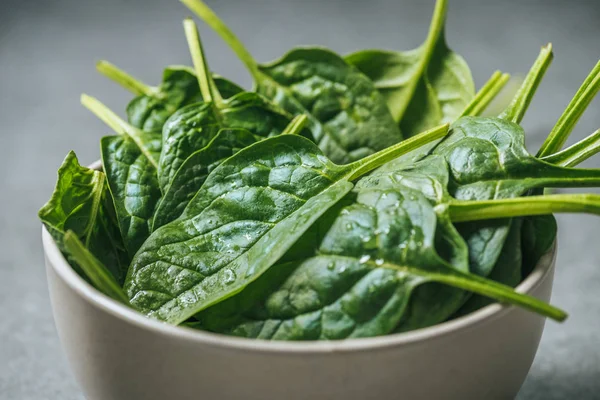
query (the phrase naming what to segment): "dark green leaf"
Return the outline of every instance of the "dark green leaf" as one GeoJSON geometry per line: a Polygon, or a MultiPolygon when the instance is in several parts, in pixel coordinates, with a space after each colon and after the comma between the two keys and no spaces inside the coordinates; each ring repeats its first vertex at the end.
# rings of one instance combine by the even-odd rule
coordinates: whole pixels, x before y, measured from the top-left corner
{"type": "Polygon", "coordinates": [[[222,162],[240,150],[258,141],[256,137],[248,131],[241,129],[222,129],[205,147],[191,154],[180,166],[157,208],[153,222],[153,230],[179,217],[188,203],[201,187],[209,173],[222,162]]]}
{"type": "Polygon", "coordinates": [[[336,216],[316,248],[301,260],[275,266],[239,294],[197,315],[203,329],[260,339],[293,340],[341,339],[385,334],[394,330],[403,331],[431,325],[447,319],[464,301],[464,293],[455,287],[485,292],[492,287],[510,295],[513,300],[519,297],[510,289],[482,279],[468,273],[465,244],[445,216],[437,213],[427,198],[418,191],[398,185],[396,189],[364,189],[359,191],[353,204],[334,211],[336,216]],[[456,250],[462,248],[462,255],[453,255],[454,264],[447,263],[437,254],[436,247],[444,241],[456,250]]]}
{"type": "Polygon", "coordinates": [[[197,71],[197,83],[203,92],[203,97],[211,100],[193,104],[182,108],[175,112],[164,125],[162,150],[158,167],[158,174],[160,186],[163,193],[167,193],[171,182],[182,165],[193,153],[204,148],[215,136],[221,128],[241,128],[247,130],[258,138],[264,138],[280,134],[291,121],[292,116],[274,105],[263,97],[255,93],[243,92],[235,95],[229,99],[223,100],[210,75],[207,74],[208,68],[195,24],[191,20],[186,20],[185,25],[187,38],[197,71]]]}
{"type": "MultiPolygon", "coordinates": [[[[183,66],[170,66],[164,69],[162,83],[156,87],[151,87],[141,82],[115,66],[105,61],[100,61],[97,66],[99,72],[121,85],[135,94],[137,96],[127,105],[127,115],[130,123],[134,126],[147,132],[161,132],[165,122],[175,111],[186,105],[198,102],[203,100],[193,69],[183,66]]],[[[214,76],[216,86],[224,98],[228,98],[243,91],[239,86],[221,77],[214,76]]]]}
{"type": "Polygon", "coordinates": [[[101,152],[103,168],[107,176],[110,190],[114,202],[120,229],[128,253],[131,258],[149,235],[152,224],[152,218],[156,205],[160,198],[160,191],[157,178],[157,164],[161,147],[161,138],[160,134],[142,131],[128,124],[96,99],[83,95],[82,102],[85,106],[120,135],[104,137],[101,141],[101,152]]]}
{"type": "Polygon", "coordinates": [[[547,254],[555,243],[557,232],[557,223],[554,215],[547,215],[545,216],[540,216],[524,218],[521,237],[523,254],[523,273],[522,279],[526,278],[539,262],[543,255],[547,254]]]}
{"type": "Polygon", "coordinates": [[[394,144],[402,140],[402,136],[386,105],[385,100],[370,80],[357,69],[346,62],[343,58],[328,50],[315,47],[294,49],[278,60],[267,65],[259,65],[225,24],[201,0],[182,0],[185,5],[198,15],[218,33],[232,48],[248,68],[255,81],[256,91],[266,96],[292,114],[306,114],[309,118],[309,126],[316,141],[327,156],[335,162],[346,163],[362,158],[394,144]]]}
{"type": "Polygon", "coordinates": [[[354,163],[343,166],[334,165],[311,141],[296,135],[282,135],[261,141],[238,152],[214,169],[178,219],[161,227],[152,234],[135,256],[126,285],[132,304],[148,315],[174,323],[180,323],[199,311],[236,293],[263,273],[286,252],[320,215],[337,202],[353,186],[349,182],[421,143],[437,139],[446,133],[445,125],[354,163]]]}

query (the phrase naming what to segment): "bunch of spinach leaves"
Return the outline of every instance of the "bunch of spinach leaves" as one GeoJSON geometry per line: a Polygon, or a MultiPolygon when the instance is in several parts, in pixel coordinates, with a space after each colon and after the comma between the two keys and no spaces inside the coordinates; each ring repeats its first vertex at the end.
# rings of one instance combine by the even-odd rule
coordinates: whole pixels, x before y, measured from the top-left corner
{"type": "Polygon", "coordinates": [[[447,47],[444,34],[447,0],[437,0],[427,40],[418,48],[407,52],[365,50],[343,57],[320,47],[297,48],[270,64],[258,64],[226,25],[201,0],[181,0],[226,40],[250,71],[256,86],[250,93],[210,71],[195,22],[187,18],[183,24],[194,67],[167,66],[160,86],[150,87],[106,61],[98,63],[98,70],[136,95],[126,109],[127,122],[91,96],[82,95],[82,103],[117,133],[101,139],[102,172],[82,167],[72,151],[59,169],[56,190],[38,215],[73,268],[100,291],[150,317],[174,324],[245,337],[280,340],[326,340],[382,335],[427,327],[475,310],[494,300],[515,305],[560,321],[567,317],[563,311],[513,290],[555,242],[556,226],[552,212],[584,212],[600,214],[600,195],[549,195],[542,192],[546,187],[600,187],[600,170],[572,168],[600,150],[600,131],[566,149],[560,151],[575,124],[600,87],[600,62],[591,72],[535,157],[525,149],[525,134],[520,123],[551,60],[551,46],[544,47],[511,103],[497,118],[479,116],[508,80],[508,75],[496,71],[476,94],[467,62],[447,47]]]}

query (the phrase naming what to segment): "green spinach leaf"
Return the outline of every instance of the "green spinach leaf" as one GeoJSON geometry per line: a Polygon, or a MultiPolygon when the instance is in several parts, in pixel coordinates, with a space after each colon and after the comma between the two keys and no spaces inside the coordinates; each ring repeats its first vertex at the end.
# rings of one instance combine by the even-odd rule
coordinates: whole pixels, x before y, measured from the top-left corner
{"type": "MultiPolygon", "coordinates": [[[[264,138],[280,134],[291,121],[292,116],[274,105],[263,97],[255,93],[243,92],[238,94],[227,100],[223,100],[209,72],[199,35],[195,23],[188,18],[184,23],[185,30],[193,60],[200,89],[205,102],[192,104],[182,108],[173,114],[164,125],[162,150],[158,166],[159,183],[163,193],[167,193],[172,180],[177,172],[188,157],[208,144],[222,128],[240,128],[248,130],[257,137],[264,138]]],[[[310,136],[306,131],[303,135],[310,136]]]]}
{"type": "Polygon", "coordinates": [[[355,193],[356,200],[344,207],[330,210],[335,214],[330,226],[316,229],[326,232],[317,241],[317,247],[302,259],[277,265],[273,267],[239,294],[197,315],[201,329],[247,337],[280,340],[310,340],[373,336],[433,325],[447,319],[464,301],[465,293],[457,288],[471,290],[494,297],[502,293],[502,301],[529,301],[505,287],[468,273],[467,251],[465,243],[454,229],[444,212],[440,213],[420,191],[399,185],[394,189],[371,189],[364,187],[355,193]],[[453,263],[447,262],[436,249],[452,246],[453,263]]]}
{"type": "Polygon", "coordinates": [[[287,251],[321,214],[340,200],[354,186],[349,183],[395,157],[446,134],[448,126],[442,126],[351,164],[340,166],[332,163],[311,141],[296,135],[282,135],[267,139],[245,148],[226,160],[211,172],[201,188],[191,200],[180,217],[153,232],[134,258],[125,287],[132,304],[147,315],[176,324],[181,322],[198,312],[238,292],[262,274],[287,251]]]}
{"type": "Polygon", "coordinates": [[[80,166],[76,156],[74,152],[70,152],[59,169],[57,183],[51,198],[39,211],[38,215],[62,252],[66,255],[68,260],[77,272],[88,279],[93,280],[87,274],[85,269],[70,254],[65,245],[64,236],[67,231],[71,231],[95,257],[108,267],[110,273],[118,283],[122,283],[127,272],[128,261],[114,216],[114,209],[107,186],[106,178],[102,172],[80,166]]]}
{"type": "Polygon", "coordinates": [[[149,235],[151,230],[153,213],[161,196],[157,178],[157,161],[159,157],[161,145],[161,138],[160,134],[142,131],[128,124],[96,99],[83,95],[82,102],[85,106],[114,130],[119,135],[103,137],[101,141],[101,154],[103,169],[107,176],[110,192],[113,198],[120,229],[128,253],[131,258],[149,235]]]}
{"type": "MultiPolygon", "coordinates": [[[[97,65],[98,71],[130,91],[137,96],[127,105],[127,114],[129,122],[135,127],[148,132],[161,132],[165,122],[175,111],[186,105],[203,101],[193,69],[185,66],[168,66],[163,73],[162,83],[156,87],[148,86],[107,61],[100,61],[97,65]]],[[[224,98],[228,98],[244,91],[239,86],[219,76],[214,76],[215,85],[224,98]]]]}
{"type": "Polygon", "coordinates": [[[427,39],[421,46],[411,51],[403,52],[376,50],[362,50],[345,57],[346,61],[355,66],[371,79],[377,88],[383,95],[394,118],[399,124],[404,135],[409,137],[439,124],[452,122],[460,116],[475,94],[474,84],[469,67],[463,58],[449,49],[444,36],[444,27],[447,4],[447,0],[438,0],[435,9],[427,39]]]}
{"type": "Polygon", "coordinates": [[[255,80],[256,91],[264,95],[292,114],[306,114],[309,118],[309,125],[315,141],[326,155],[334,162],[345,163],[360,159],[401,141],[402,136],[386,105],[385,100],[368,78],[338,55],[324,48],[312,47],[294,49],[278,60],[266,65],[259,65],[226,25],[201,0],[182,0],[182,2],[214,29],[230,46],[246,66],[255,80]]]}
{"type": "MultiPolygon", "coordinates": [[[[158,205],[153,222],[153,230],[179,217],[189,202],[201,187],[210,172],[225,160],[242,149],[262,139],[262,137],[254,135],[244,129],[222,129],[205,147],[193,153],[188,157],[175,174],[171,184],[158,205]]],[[[296,117],[281,134],[297,134],[301,132],[306,122],[306,117],[296,117]]]]}

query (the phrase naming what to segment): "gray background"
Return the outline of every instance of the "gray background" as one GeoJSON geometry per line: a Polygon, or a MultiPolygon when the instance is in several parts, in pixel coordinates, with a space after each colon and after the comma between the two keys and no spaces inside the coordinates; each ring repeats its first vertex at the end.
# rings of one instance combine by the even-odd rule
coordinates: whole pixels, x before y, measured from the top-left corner
{"type": "MultiPolygon", "coordinates": [[[[46,287],[37,210],[47,200],[54,185],[57,168],[70,148],[75,150],[84,165],[98,158],[98,140],[108,129],[79,105],[80,92],[92,93],[116,110],[122,110],[131,96],[95,73],[94,61],[106,57],[150,84],[157,82],[164,64],[190,63],[180,21],[189,12],[175,0],[54,0],[34,1],[0,0],[0,172],[1,176],[0,241],[0,399],[83,399],[61,353],[53,324],[46,287]]],[[[579,85],[600,55],[600,1],[499,1],[451,0],[448,19],[448,38],[450,45],[467,59],[480,86],[495,68],[516,74],[526,72],[542,44],[552,40],[557,56],[525,120],[530,150],[534,153],[579,85]]],[[[259,60],[273,60],[294,44],[323,44],[341,53],[373,47],[403,50],[417,46],[425,36],[434,1],[360,0],[249,0],[208,1],[235,30],[259,60]]],[[[565,324],[548,323],[536,361],[518,399],[587,399],[600,398],[600,288],[600,224],[596,216],[560,216],[560,250],[553,302],[572,313],[565,324]]],[[[205,25],[201,29],[212,69],[249,87],[250,78],[226,46],[205,25]]],[[[594,101],[574,133],[572,142],[600,127],[600,101],[594,101]]],[[[586,165],[600,167],[600,156],[586,165]]]]}

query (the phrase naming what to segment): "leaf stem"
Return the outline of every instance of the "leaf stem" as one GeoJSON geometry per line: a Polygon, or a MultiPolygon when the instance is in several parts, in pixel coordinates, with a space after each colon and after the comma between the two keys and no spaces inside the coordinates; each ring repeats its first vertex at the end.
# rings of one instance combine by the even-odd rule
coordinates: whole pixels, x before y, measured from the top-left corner
{"type": "Polygon", "coordinates": [[[565,110],[542,145],[536,156],[541,157],[550,155],[560,150],[568,138],[574,127],[600,89],[600,60],[586,78],[565,110]]]}
{"type": "Polygon", "coordinates": [[[441,274],[433,274],[431,279],[438,282],[494,299],[502,303],[515,305],[528,310],[560,322],[564,321],[569,316],[566,312],[534,297],[519,293],[509,286],[504,285],[489,279],[485,279],[472,274],[462,274],[458,273],[453,275],[441,274]]]}
{"type": "Polygon", "coordinates": [[[572,167],[577,165],[591,157],[599,152],[600,152],[600,129],[584,139],[561,151],[551,155],[541,158],[543,161],[564,167],[572,167]]]}
{"type": "Polygon", "coordinates": [[[135,95],[157,96],[157,89],[138,80],[128,73],[109,62],[104,60],[102,60],[96,63],[96,68],[98,72],[110,79],[135,95]]]}
{"type": "Polygon", "coordinates": [[[97,289],[106,295],[126,305],[129,305],[129,300],[127,296],[116,280],[108,270],[81,242],[75,233],[69,230],[64,234],[64,244],[67,251],[74,259],[97,289]]]}
{"type": "Polygon", "coordinates": [[[520,88],[507,108],[499,117],[515,123],[520,123],[543,77],[553,58],[552,47],[550,43],[541,48],[540,53],[524,80],[520,88]]]}
{"type": "Polygon", "coordinates": [[[196,24],[191,18],[186,18],[183,23],[185,34],[188,44],[194,67],[203,99],[206,102],[213,102],[219,107],[222,103],[222,99],[216,88],[208,67],[202,44],[196,24]]]}
{"type": "Polygon", "coordinates": [[[499,71],[495,71],[486,83],[480,89],[472,100],[462,112],[461,116],[478,116],[486,109],[489,104],[498,94],[504,87],[510,78],[509,74],[499,71]]]}
{"type": "Polygon", "coordinates": [[[400,156],[418,148],[426,144],[446,136],[448,132],[449,124],[445,124],[421,133],[378,152],[370,155],[360,160],[354,162],[345,166],[350,172],[348,180],[352,181],[388,162],[400,156]]]}
{"type": "Polygon", "coordinates": [[[307,123],[308,119],[307,115],[303,114],[297,116],[289,123],[281,134],[299,134],[307,123]]]}
{"type": "Polygon", "coordinates": [[[375,263],[367,262],[375,268],[379,267],[402,271],[422,277],[428,280],[440,283],[487,297],[494,299],[503,303],[516,305],[558,321],[566,320],[567,314],[563,311],[534,297],[516,292],[513,288],[486,278],[480,277],[474,274],[461,272],[447,267],[441,272],[430,271],[408,266],[402,266],[390,263],[384,263],[380,265],[375,265],[375,263]]]}
{"type": "Polygon", "coordinates": [[[86,94],[81,94],[81,104],[93,113],[97,117],[115,132],[121,135],[128,135],[130,130],[135,128],[129,124],[97,99],[86,94]]]}
{"type": "Polygon", "coordinates": [[[120,135],[128,136],[134,141],[140,150],[148,159],[156,169],[158,165],[157,162],[147,149],[142,136],[143,132],[129,124],[120,117],[101,102],[95,98],[85,94],[81,94],[81,104],[107,125],[115,132],[120,135]]]}
{"type": "MultiPolygon", "coordinates": [[[[432,57],[439,39],[443,33],[447,8],[447,0],[437,0],[435,6],[429,28],[428,34],[424,42],[419,48],[422,52],[417,71],[418,71],[418,76],[414,79],[411,80],[406,89],[406,98],[411,98],[416,90],[418,85],[426,71],[429,63],[432,57]]],[[[393,117],[397,122],[401,120],[409,104],[407,100],[404,104],[393,112],[393,117]]]]}
{"type": "Polygon", "coordinates": [[[256,81],[259,76],[262,76],[256,61],[238,38],[220,18],[201,0],[182,0],[180,1],[219,34],[222,38],[230,47],[234,51],[238,57],[245,65],[256,81]]]}
{"type": "Polygon", "coordinates": [[[568,213],[588,213],[600,215],[600,195],[594,194],[560,194],[556,195],[547,195],[529,196],[516,198],[475,201],[454,201],[449,204],[448,209],[452,222],[461,222],[516,217],[539,215],[546,215],[559,212],[568,213]]]}

